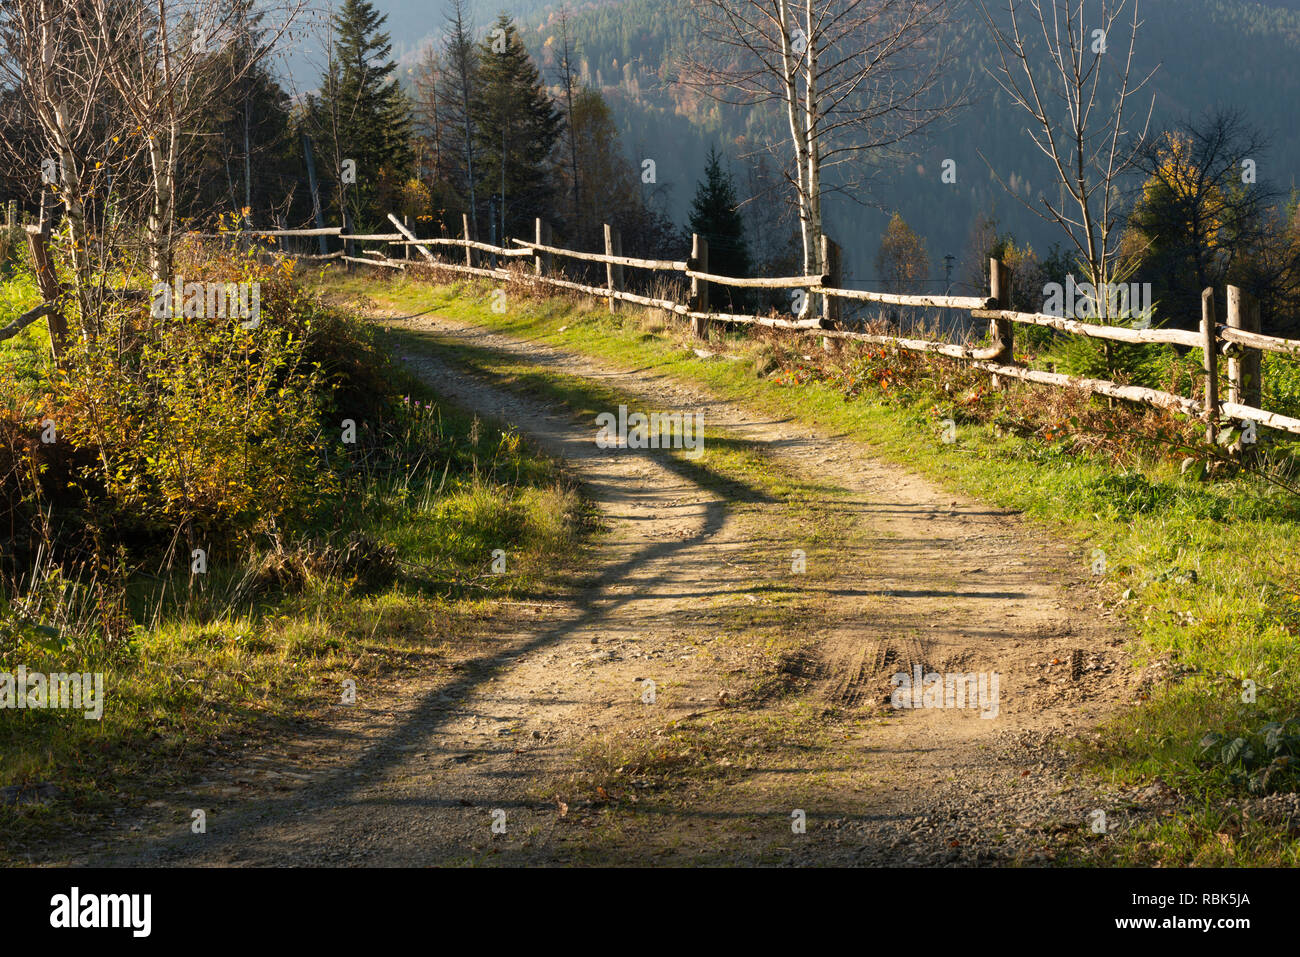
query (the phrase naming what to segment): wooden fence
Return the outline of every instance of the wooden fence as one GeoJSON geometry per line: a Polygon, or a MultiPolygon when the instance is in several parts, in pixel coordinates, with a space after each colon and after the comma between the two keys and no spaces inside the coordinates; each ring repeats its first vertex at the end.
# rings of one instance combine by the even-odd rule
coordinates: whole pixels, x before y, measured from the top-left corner
{"type": "Polygon", "coordinates": [[[1200,330],[1139,329],[1091,323],[1045,314],[1009,310],[1010,271],[998,260],[990,260],[990,288],[987,296],[902,295],[840,288],[840,248],[825,235],[821,240],[827,271],[824,275],[741,278],[710,273],[707,241],[693,235],[690,258],[678,261],[624,257],[618,232],[605,225],[605,253],[579,251],[553,245],[550,226],[538,218],[533,240],[512,239],[508,247],[498,247],[472,240],[467,216],[462,219],[462,236],[419,240],[404,222],[389,214],[397,233],[349,238],[384,243],[405,250],[406,258],[396,259],[373,252],[363,256],[330,255],[348,262],[403,270],[414,264],[408,250],[415,248],[428,266],[481,277],[540,283],[605,299],[613,312],[621,301],[658,309],[690,319],[695,335],[705,338],[710,325],[756,325],[821,336],[832,350],[844,341],[869,342],[961,360],[994,376],[1065,388],[1076,388],[1111,398],[1153,406],[1204,420],[1208,440],[1213,442],[1222,422],[1233,419],[1300,435],[1300,419],[1261,409],[1261,359],[1263,351],[1300,357],[1300,340],[1261,335],[1258,305],[1239,287],[1227,286],[1227,323],[1218,323],[1211,289],[1203,291],[1200,330]],[[1064,333],[1130,344],[1166,344],[1202,350],[1205,396],[1199,399],[1148,388],[1027,368],[1014,361],[1014,330],[1016,323],[1051,328],[1064,333]],[[839,317],[841,301],[967,310],[973,319],[989,322],[990,345],[982,347],[847,329],[839,317]],[[809,319],[797,320],[717,312],[710,308],[711,285],[736,288],[801,289],[820,300],[820,309],[809,319]],[[685,302],[630,293],[624,277],[627,268],[670,274],[690,289],[685,302]],[[606,265],[604,286],[566,280],[555,264],[556,258],[606,265]],[[1219,397],[1219,358],[1227,360],[1228,396],[1219,397]],[[532,271],[484,263],[489,257],[514,263],[532,259],[532,271]],[[454,259],[442,252],[457,249],[454,259]]]}
{"type": "Polygon", "coordinates": [[[402,270],[418,265],[506,281],[539,283],[606,299],[612,313],[621,301],[661,310],[689,319],[695,335],[706,338],[710,325],[755,325],[824,337],[827,348],[836,349],[844,341],[870,342],[964,361],[995,376],[1087,392],[1173,411],[1203,420],[1211,443],[1224,420],[1247,422],[1300,435],[1300,419],[1261,409],[1261,359],[1263,351],[1300,357],[1300,340],[1261,335],[1258,305],[1240,288],[1227,286],[1227,323],[1218,323],[1212,289],[1203,290],[1200,331],[1118,327],[1008,309],[1009,271],[999,260],[991,260],[988,296],[903,295],[840,288],[840,248],[826,236],[821,238],[826,274],[782,277],[732,278],[710,272],[707,241],[694,235],[690,257],[680,261],[624,257],[619,231],[604,226],[604,253],[580,251],[553,245],[551,226],[538,218],[533,240],[512,239],[502,248],[472,239],[467,215],[462,218],[462,237],[417,238],[406,223],[389,214],[395,233],[354,235],[339,227],[302,230],[257,230],[195,235],[236,240],[271,240],[286,256],[402,270]],[[1166,344],[1202,350],[1205,395],[1199,399],[1148,388],[1027,368],[1014,361],[1014,329],[1017,324],[1045,327],[1069,334],[1129,344],[1166,344]],[[990,345],[981,347],[844,328],[840,307],[844,301],[915,307],[967,310],[973,319],[989,322],[990,345]],[[744,289],[802,289],[820,304],[815,315],[803,320],[716,312],[709,307],[711,285],[744,289]],[[672,288],[690,290],[685,302],[630,292],[625,279],[628,268],[673,276],[672,288]],[[555,266],[558,258],[605,265],[604,286],[570,280],[555,266]],[[284,249],[282,237],[338,237],[344,247],[336,252],[315,255],[284,249]],[[371,250],[357,255],[356,243],[379,243],[402,250],[401,258],[371,250]],[[1219,397],[1219,358],[1227,361],[1228,396],[1219,397]]]}

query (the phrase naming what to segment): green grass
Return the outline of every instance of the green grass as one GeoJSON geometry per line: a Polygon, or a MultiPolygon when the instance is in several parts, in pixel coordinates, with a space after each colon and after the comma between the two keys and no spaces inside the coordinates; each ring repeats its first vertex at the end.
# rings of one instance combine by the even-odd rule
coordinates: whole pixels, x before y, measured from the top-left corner
{"type": "MultiPolygon", "coordinates": [[[[175,788],[214,754],[319,718],[325,706],[338,702],[345,677],[364,689],[406,675],[433,676],[472,649],[482,618],[498,609],[500,599],[562,594],[575,583],[570,570],[594,524],[588,507],[554,463],[490,420],[479,419],[410,382],[413,400],[423,403],[424,424],[412,436],[410,455],[389,455],[384,462],[406,466],[363,473],[354,483],[350,505],[333,516],[332,541],[354,534],[392,550],[394,574],[368,581],[364,566],[280,576],[268,572],[296,567],[297,550],[280,556],[263,550],[211,566],[205,576],[132,576],[125,599],[133,622],[129,639],[110,646],[88,639],[42,644],[34,633],[0,629],[0,672],[103,672],[106,704],[101,721],[65,710],[0,710],[0,786],[54,783],[64,795],[54,804],[0,807],[0,859],[18,860],[57,832],[86,831],[103,815],[175,788]],[[492,574],[492,551],[506,552],[506,574],[492,574]]],[[[80,590],[75,584],[50,585],[44,621],[80,590]]]]}
{"type": "MultiPolygon", "coordinates": [[[[1108,604],[1129,620],[1137,637],[1133,650],[1139,666],[1165,655],[1175,662],[1176,679],[1155,686],[1083,756],[1103,780],[1128,785],[1160,778],[1189,798],[1192,809],[1110,856],[1089,856],[1088,861],[1216,864],[1300,862],[1300,841],[1274,830],[1244,826],[1226,840],[1214,819],[1226,799],[1246,796],[1238,776],[1201,758],[1199,741],[1207,732],[1244,733],[1300,712],[1300,665],[1296,635],[1300,630],[1300,501],[1249,474],[1205,484],[1179,474],[1176,460],[1135,454],[1120,466],[1100,455],[1067,452],[1065,445],[975,422],[962,423],[955,444],[943,444],[933,408],[939,396],[863,388],[849,401],[841,387],[810,372],[798,386],[768,373],[770,347],[733,334],[714,343],[744,357],[739,362],[698,357],[680,330],[641,310],[617,315],[562,299],[535,300],[508,290],[506,312],[492,312],[489,286],[469,282],[439,287],[401,279],[389,283],[355,277],[331,281],[329,289],[338,295],[365,297],[405,314],[427,310],[657,374],[700,384],[723,398],[862,439],[883,456],[947,486],[1023,513],[1050,532],[1074,543],[1081,569],[1090,566],[1094,549],[1105,551],[1108,604]],[[1253,704],[1241,701],[1243,681],[1257,686],[1253,704]]],[[[1286,790],[1298,786],[1294,770],[1274,783],[1286,790]]],[[[819,348],[810,338],[804,351],[819,348]]]]}
{"type": "MultiPolygon", "coordinates": [[[[12,376],[32,386],[40,380],[49,352],[49,336],[47,323],[43,320],[37,320],[13,337],[0,342],[0,375],[12,376]]],[[[5,327],[20,315],[40,303],[41,297],[33,279],[29,274],[20,273],[6,278],[0,270],[0,328],[5,327]]]]}

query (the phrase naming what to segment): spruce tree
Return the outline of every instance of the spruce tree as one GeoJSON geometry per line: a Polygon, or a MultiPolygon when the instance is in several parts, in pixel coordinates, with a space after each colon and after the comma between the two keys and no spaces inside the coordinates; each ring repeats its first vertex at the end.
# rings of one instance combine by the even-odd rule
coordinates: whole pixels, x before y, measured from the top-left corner
{"type": "Polygon", "coordinates": [[[505,236],[530,237],[534,217],[553,219],[552,153],[562,129],[562,120],[509,15],[501,14],[479,47],[479,81],[472,110],[478,159],[480,205],[489,197],[495,197],[495,219],[500,243],[503,221],[505,236]]]}
{"type": "MultiPolygon", "coordinates": [[[[704,238],[708,244],[708,271],[714,274],[741,278],[748,277],[751,269],[751,257],[731,175],[721,164],[721,158],[715,147],[711,147],[705,170],[705,179],[698,184],[689,221],[689,230],[704,238]]],[[[734,304],[743,301],[744,297],[740,290],[732,290],[724,287],[718,292],[727,295],[734,304]]]]}
{"type": "Polygon", "coordinates": [[[395,191],[412,173],[414,159],[411,144],[412,113],[408,98],[394,78],[396,63],[390,59],[390,37],[382,28],[387,18],[368,0],[345,0],[343,7],[332,16],[334,38],[330,67],[322,81],[321,98],[315,109],[321,153],[330,158],[333,168],[327,173],[337,184],[336,202],[351,211],[354,229],[365,229],[383,221],[388,210],[380,209],[381,198],[395,191]],[[345,182],[341,171],[347,159],[355,162],[355,184],[345,182]]]}
{"type": "MultiPolygon", "coordinates": [[[[477,168],[473,106],[479,81],[478,49],[474,43],[464,0],[448,0],[447,29],[442,58],[443,68],[439,108],[444,113],[448,128],[448,178],[453,188],[459,193],[461,206],[469,213],[472,235],[479,237],[477,187],[480,172],[477,168]]],[[[449,225],[452,232],[459,233],[460,225],[458,215],[449,225]]]]}

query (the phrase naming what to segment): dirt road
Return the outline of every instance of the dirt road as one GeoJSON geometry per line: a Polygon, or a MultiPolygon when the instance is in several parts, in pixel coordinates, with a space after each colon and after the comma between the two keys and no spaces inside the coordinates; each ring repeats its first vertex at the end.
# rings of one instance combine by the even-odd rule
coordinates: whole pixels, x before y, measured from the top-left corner
{"type": "Polygon", "coordinates": [[[430,316],[397,325],[439,341],[471,343],[634,395],[648,409],[702,411],[709,426],[769,462],[770,474],[751,480],[711,468],[709,451],[695,464],[657,450],[599,449],[591,419],[576,419],[543,400],[484,382],[412,346],[404,358],[443,395],[512,424],[540,446],[565,458],[610,525],[594,549],[591,584],[575,598],[513,608],[473,643],[457,666],[341,708],[322,734],[224,761],[192,792],[121,826],[127,837],[104,840],[70,859],[76,863],[319,865],[752,863],[914,865],[1050,861],[1063,843],[1088,839],[1092,810],[1115,808],[1120,796],[1099,793],[1073,774],[1057,745],[1133,698],[1136,675],[1124,656],[1125,633],[1099,609],[1081,549],[1054,542],[1007,513],[958,497],[875,458],[860,444],[747,412],[645,370],[625,369],[430,316]],[[998,675],[996,708],[894,708],[891,675],[923,672],[998,675]],[[207,834],[190,833],[190,807],[208,809],[207,834]],[[795,571],[795,550],[806,553],[807,572],[795,571]]]}

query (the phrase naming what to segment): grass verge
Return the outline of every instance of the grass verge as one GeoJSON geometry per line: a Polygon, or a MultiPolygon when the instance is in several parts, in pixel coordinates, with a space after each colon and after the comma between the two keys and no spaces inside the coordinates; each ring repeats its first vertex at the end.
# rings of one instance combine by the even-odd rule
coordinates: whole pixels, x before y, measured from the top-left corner
{"type": "MultiPolygon", "coordinates": [[[[1051,402],[1049,393],[1017,385],[995,394],[985,388],[955,395],[921,384],[902,389],[892,377],[853,377],[854,368],[878,371],[883,357],[852,345],[832,360],[819,355],[815,338],[795,342],[716,334],[705,350],[659,314],[638,310],[615,314],[567,299],[533,299],[508,289],[505,312],[492,311],[492,287],[471,282],[437,286],[409,280],[382,282],[357,277],[330,281],[332,294],[368,298],[384,308],[407,314],[428,310],[510,334],[702,385],[722,398],[861,439],[883,456],[950,487],[1022,513],[1076,544],[1080,564],[1097,570],[1111,589],[1109,603],[1127,617],[1137,634],[1136,663],[1165,662],[1167,679],[1105,730],[1083,757],[1101,777],[1117,785],[1162,780],[1184,798],[1183,810],[1106,851],[1081,858],[1081,863],[1296,864],[1300,847],[1292,825],[1259,827],[1242,808],[1267,791],[1295,791],[1300,746],[1285,724],[1300,711],[1300,660],[1295,653],[1300,625],[1300,553],[1296,548],[1300,501],[1248,472],[1204,482],[1180,473],[1177,459],[1141,447],[1119,455],[1073,436],[1063,419],[1060,430],[1016,428],[1015,418],[1026,404],[1051,402]],[[991,416],[960,418],[953,442],[943,442],[942,412],[978,402],[993,408],[991,416]],[[1222,735],[1225,741],[1207,749],[1206,735],[1222,735]]],[[[1106,416],[1096,401],[1080,400],[1087,415],[1106,416]]]]}
{"type": "MultiPolygon", "coordinates": [[[[108,643],[99,630],[74,631],[75,608],[94,600],[93,590],[55,565],[20,573],[20,586],[0,595],[0,682],[26,674],[102,674],[103,712],[98,721],[66,708],[0,708],[0,862],[34,862],[59,837],[82,838],[123,809],[176,789],[216,755],[322,720],[348,678],[368,687],[449,668],[500,600],[560,595],[574,586],[573,565],[595,524],[589,508],[555,462],[526,444],[501,424],[461,410],[410,378],[390,383],[404,397],[398,425],[342,473],[346,493],[325,521],[300,535],[214,556],[202,575],[131,561],[119,576],[118,639],[108,643]],[[505,574],[493,573],[494,552],[500,548],[508,561],[505,574]]],[[[37,382],[48,372],[40,353],[23,341],[0,352],[37,382]]]]}

